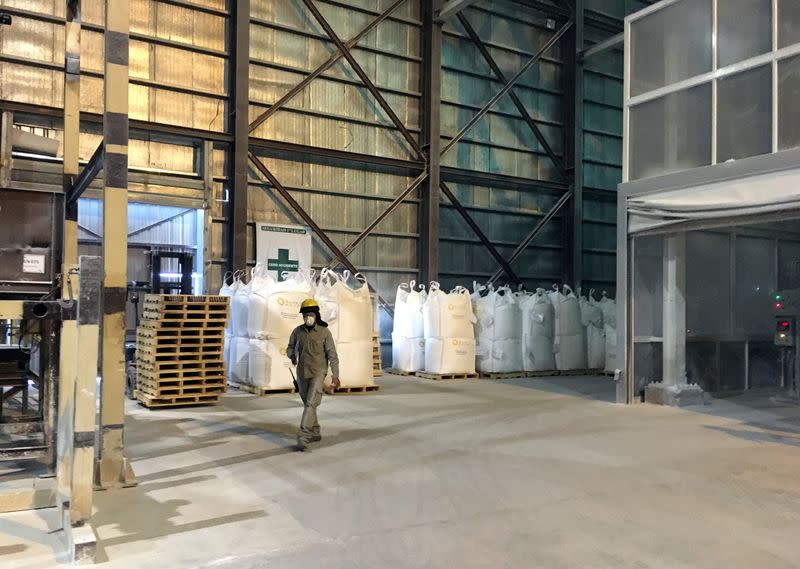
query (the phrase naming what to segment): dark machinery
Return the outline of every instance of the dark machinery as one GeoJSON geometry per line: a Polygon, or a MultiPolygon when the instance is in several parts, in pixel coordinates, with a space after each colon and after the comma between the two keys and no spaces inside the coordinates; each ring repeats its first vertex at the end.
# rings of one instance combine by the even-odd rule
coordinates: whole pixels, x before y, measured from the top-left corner
{"type": "Polygon", "coordinates": [[[193,286],[192,277],[194,262],[194,254],[187,252],[174,252],[153,250],[149,252],[149,281],[131,281],[127,287],[127,300],[133,306],[134,320],[134,330],[127,335],[125,348],[126,366],[126,396],[131,399],[135,399],[134,392],[136,388],[136,345],[135,330],[140,325],[140,305],[141,295],[150,293],[161,294],[178,294],[189,295],[193,293],[193,286]],[[165,262],[171,260],[177,261],[179,272],[170,274],[169,278],[164,271],[165,262]],[[170,275],[177,274],[177,279],[170,275]]]}
{"type": "Polygon", "coordinates": [[[60,299],[60,277],[57,265],[62,255],[56,244],[61,242],[60,204],[55,194],[5,190],[0,191],[0,460],[45,459],[51,468],[54,463],[54,432],[58,366],[60,321],[69,316],[74,307],[72,299],[60,299]]]}

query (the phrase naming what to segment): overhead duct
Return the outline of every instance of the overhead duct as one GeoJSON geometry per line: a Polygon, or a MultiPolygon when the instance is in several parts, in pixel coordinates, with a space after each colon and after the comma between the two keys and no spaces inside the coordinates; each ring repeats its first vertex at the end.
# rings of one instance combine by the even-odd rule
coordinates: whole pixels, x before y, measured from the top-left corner
{"type": "Polygon", "coordinates": [[[57,157],[60,144],[58,140],[34,134],[17,128],[12,128],[12,149],[15,151],[26,152],[46,156],[57,157]]]}

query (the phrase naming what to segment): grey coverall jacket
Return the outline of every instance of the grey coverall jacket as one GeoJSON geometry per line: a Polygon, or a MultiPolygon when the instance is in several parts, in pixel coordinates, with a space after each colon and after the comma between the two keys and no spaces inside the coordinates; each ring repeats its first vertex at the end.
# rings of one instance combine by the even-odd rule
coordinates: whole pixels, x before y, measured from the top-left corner
{"type": "Polygon", "coordinates": [[[320,438],[320,429],[317,416],[317,408],[321,402],[325,377],[329,366],[333,377],[339,377],[339,361],[332,335],[327,327],[316,325],[310,330],[304,325],[300,325],[292,332],[287,349],[287,356],[291,359],[297,359],[297,379],[300,395],[304,405],[304,410],[298,438],[299,442],[305,445],[320,438]]]}

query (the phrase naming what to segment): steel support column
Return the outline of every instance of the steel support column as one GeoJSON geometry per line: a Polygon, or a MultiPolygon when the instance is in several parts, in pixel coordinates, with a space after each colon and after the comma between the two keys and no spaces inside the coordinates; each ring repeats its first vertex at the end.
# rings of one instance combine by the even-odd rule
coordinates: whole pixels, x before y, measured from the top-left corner
{"type": "Polygon", "coordinates": [[[103,256],[102,378],[100,408],[101,447],[95,474],[95,483],[100,488],[107,489],[136,485],[132,469],[124,454],[125,358],[124,354],[127,271],[128,145],[129,133],[128,100],[130,0],[106,0],[104,121],[103,126],[104,139],[103,256]]]}
{"type": "Polygon", "coordinates": [[[574,123],[574,160],[573,177],[572,218],[571,222],[572,232],[572,268],[571,281],[576,290],[582,288],[583,273],[583,193],[584,173],[583,169],[584,147],[584,64],[579,55],[584,45],[584,36],[585,0],[575,0],[574,48],[566,54],[574,63],[574,109],[573,113],[574,123]]]}
{"type": "Polygon", "coordinates": [[[441,69],[442,25],[435,20],[436,13],[441,5],[441,0],[434,0],[429,2],[422,2],[423,36],[423,52],[421,86],[422,95],[421,122],[421,139],[427,163],[428,178],[421,193],[418,214],[419,239],[417,253],[420,272],[419,279],[423,282],[438,281],[439,257],[440,196],[439,191],[441,183],[440,157],[441,153],[441,69]]]}
{"type": "Polygon", "coordinates": [[[232,99],[232,120],[233,142],[231,154],[229,178],[231,182],[228,221],[228,250],[229,270],[233,271],[245,268],[247,259],[247,216],[248,194],[248,156],[249,134],[248,118],[249,100],[249,45],[250,23],[250,0],[229,0],[228,5],[232,15],[231,21],[232,25],[230,41],[232,58],[228,68],[229,84],[233,86],[232,99]]]}
{"type": "MultiPolygon", "coordinates": [[[[66,5],[64,99],[63,164],[63,212],[56,212],[64,217],[61,235],[61,258],[57,261],[62,278],[61,297],[67,298],[70,290],[76,290],[77,281],[74,276],[78,260],[78,212],[77,201],[70,203],[68,197],[79,169],[80,102],[81,0],[67,0],[66,5]]],[[[67,347],[58,351],[58,373],[64,381],[52,382],[54,387],[58,385],[57,393],[50,393],[51,400],[58,401],[57,425],[72,418],[65,416],[64,410],[71,409],[74,402],[74,381],[77,365],[77,354],[72,347],[76,345],[77,333],[77,324],[74,317],[61,322],[60,339],[56,343],[67,347]]],[[[64,503],[69,502],[72,462],[71,441],[55,436],[55,458],[57,462],[57,503],[63,508],[64,503]]],[[[11,131],[13,125],[7,124],[9,139],[8,156],[12,156],[11,131]]],[[[52,352],[48,357],[56,358],[52,352]]],[[[54,428],[52,422],[48,429],[54,428]]],[[[45,418],[45,424],[51,422],[45,418]]]]}

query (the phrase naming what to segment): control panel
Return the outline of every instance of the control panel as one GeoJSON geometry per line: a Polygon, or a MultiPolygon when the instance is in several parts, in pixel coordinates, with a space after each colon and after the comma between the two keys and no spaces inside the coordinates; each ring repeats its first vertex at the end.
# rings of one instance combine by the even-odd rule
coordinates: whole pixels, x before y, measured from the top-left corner
{"type": "Polygon", "coordinates": [[[796,289],[779,291],[775,296],[775,300],[773,306],[773,312],[776,317],[783,315],[800,315],[800,290],[796,289]]]}
{"type": "Polygon", "coordinates": [[[776,293],[773,308],[773,313],[775,317],[774,338],[774,345],[781,347],[794,348],[796,345],[797,336],[796,331],[796,324],[800,315],[800,290],[796,289],[790,290],[783,290],[776,293]]]}

